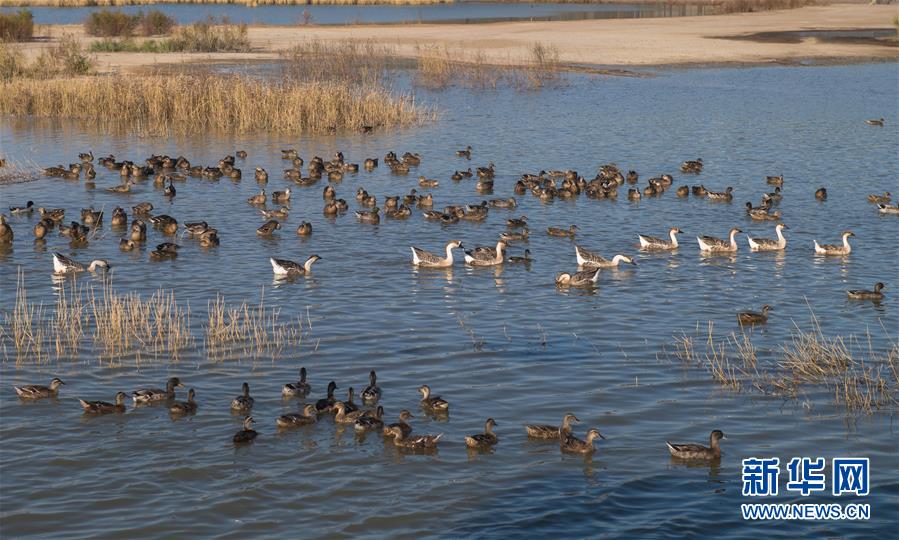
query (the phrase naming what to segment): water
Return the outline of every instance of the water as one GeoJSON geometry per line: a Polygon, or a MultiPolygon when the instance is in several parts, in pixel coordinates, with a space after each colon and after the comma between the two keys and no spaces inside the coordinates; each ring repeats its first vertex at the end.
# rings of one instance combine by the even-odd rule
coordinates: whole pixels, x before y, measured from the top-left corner
{"type": "MultiPolygon", "coordinates": [[[[344,6],[326,5],[266,5],[253,8],[236,4],[162,4],[151,6],[124,6],[115,8],[131,14],[150,9],[159,10],[175,18],[179,23],[184,24],[215,18],[228,17],[233,23],[266,24],[298,24],[304,21],[304,12],[311,16],[311,22],[317,24],[369,24],[437,22],[446,23],[479,23],[518,20],[568,20],[686,16],[703,14],[705,8],[698,6],[684,6],[613,4],[561,4],[543,3],[531,4],[476,2],[458,2],[446,4],[426,5],[348,5],[344,6]]],[[[94,7],[30,7],[36,24],[81,24],[91,12],[110,8],[94,7]]],[[[0,11],[14,11],[11,7],[0,11]]]]}
{"type": "MultiPolygon", "coordinates": [[[[899,499],[899,441],[890,410],[848,416],[823,390],[807,389],[797,401],[723,389],[704,371],[663,355],[675,336],[714,321],[716,335],[737,331],[735,312],[773,304],[770,324],[752,333],[762,363],[769,363],[796,325],[808,330],[812,308],[827,336],[871,333],[871,347],[884,354],[898,327],[896,216],[880,216],[864,195],[899,190],[896,128],[871,128],[862,120],[884,116],[888,127],[897,125],[895,64],[834,67],[670,70],[642,79],[572,76],[563,88],[538,93],[418,91],[417,98],[444,111],[439,123],[392,133],[289,138],[208,136],[179,140],[97,133],[74,124],[2,119],[0,154],[45,165],[71,162],[80,150],[136,158],[163,151],[209,165],[240,147],[250,152],[243,171],[262,165],[273,174],[267,191],[284,188],[278,149],[296,147],[303,157],[343,150],[350,162],[396,150],[422,153],[421,174],[440,179],[435,205],[481,201],[471,181],[450,182],[452,170],[494,162],[498,170],[496,196],[509,196],[518,174],[567,167],[592,177],[598,165],[613,161],[647,177],[671,171],[676,182],[736,189],[733,205],[665,196],[638,202],[579,199],[542,204],[528,194],[515,211],[492,210],[486,223],[443,226],[420,219],[362,226],[349,214],[332,221],[321,216],[321,185],[295,191],[288,223],[270,242],[255,238],[260,215],[244,201],[259,189],[250,175],[240,183],[189,180],[170,203],[146,181],[125,197],[103,191],[120,179],[98,167],[97,189],[51,179],[0,188],[3,206],[34,200],[41,207],[127,207],[145,200],[182,221],[204,218],[222,231],[222,246],[207,252],[188,239],[177,261],[148,264],[146,252],[120,253],[113,233],[74,253],[79,260],[110,258],[117,290],[146,293],[165,286],[191,306],[195,337],[201,338],[207,300],[222,292],[229,302],[256,301],[260,293],[287,318],[312,316],[312,331],[301,347],[280,357],[211,363],[195,348],[174,363],[146,358],[140,366],[103,364],[88,354],[39,367],[7,359],[2,366],[0,477],[4,535],[76,537],[277,535],[300,528],[305,536],[413,537],[422,535],[504,537],[565,532],[574,537],[744,536],[748,529],[740,519],[740,459],[750,456],[866,456],[872,459],[871,522],[754,524],[752,529],[777,538],[872,537],[896,522],[899,499]],[[331,379],[362,389],[369,369],[378,369],[388,418],[409,407],[417,433],[445,433],[436,456],[404,455],[374,436],[361,440],[327,420],[311,428],[278,434],[273,417],[299,407],[278,394],[302,364],[309,369],[315,400],[331,379]],[[471,247],[494,242],[507,217],[521,213],[530,218],[532,266],[419,272],[410,266],[409,244],[437,251],[452,237],[471,247]],[[724,235],[732,225],[772,237],[773,225],[751,223],[741,204],[771,190],[763,176],[783,173],[786,179],[781,210],[790,228],[784,255],[749,254],[743,235],[735,258],[701,258],[693,235],[724,235]],[[164,407],[144,407],[120,416],[84,419],[74,398],[111,399],[115,391],[160,384],[173,374],[198,390],[199,415],[173,423],[164,407]],[[575,270],[572,241],[545,236],[546,226],[580,225],[579,244],[605,254],[634,253],[640,266],[602,273],[597,292],[561,291],[552,284],[556,272],[575,270]],[[595,426],[607,437],[592,458],[562,456],[555,445],[526,441],[523,422],[557,422],[567,410],[580,417],[579,434],[595,426]],[[715,427],[726,432],[721,463],[689,467],[668,458],[664,440],[703,442],[715,427]],[[235,449],[229,440],[241,423],[227,408],[244,380],[251,384],[260,437],[251,447],[235,449]],[[310,278],[274,285],[267,258],[273,255],[302,261],[312,252],[323,256],[310,278]],[[635,254],[636,233],[662,234],[671,226],[682,227],[684,246],[674,255],[635,254]],[[22,404],[10,389],[13,384],[47,381],[54,375],[66,380],[59,401],[22,404]],[[500,442],[494,454],[469,455],[461,438],[479,431],[488,415],[497,419],[500,442]],[[452,403],[449,421],[430,420],[417,407],[417,387],[425,382],[452,403]],[[844,260],[813,257],[812,238],[834,243],[847,227],[856,233],[853,255],[844,260]],[[878,305],[846,301],[845,288],[870,288],[878,280],[888,283],[887,300],[878,305]],[[699,157],[707,164],[699,178],[676,173],[681,160],[699,157]],[[312,221],[314,234],[303,241],[292,232],[301,220],[312,221]],[[469,143],[475,148],[471,163],[452,154],[469,143]],[[812,193],[825,185],[831,198],[819,204],[812,193]]],[[[73,251],[53,235],[44,249],[34,249],[30,231],[35,219],[15,217],[15,249],[0,262],[3,307],[12,305],[15,268],[23,267],[31,301],[54,303],[50,251],[73,251]]],[[[384,167],[346,177],[335,189],[349,201],[359,185],[378,196],[409,192],[417,176],[393,177],[384,167]]],[[[782,487],[778,502],[797,502],[782,487]]],[[[835,502],[828,494],[800,502],[835,502]]],[[[148,246],[165,239],[151,231],[148,246]]]]}

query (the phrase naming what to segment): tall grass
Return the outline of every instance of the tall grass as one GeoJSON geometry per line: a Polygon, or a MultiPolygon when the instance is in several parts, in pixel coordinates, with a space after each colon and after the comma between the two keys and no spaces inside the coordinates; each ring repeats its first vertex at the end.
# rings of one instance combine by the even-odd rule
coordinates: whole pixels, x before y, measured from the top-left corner
{"type": "Polygon", "coordinates": [[[32,12],[23,9],[15,13],[0,13],[0,42],[19,42],[32,40],[34,27],[32,12]]]}
{"type": "Polygon", "coordinates": [[[209,357],[216,359],[249,356],[259,357],[269,354],[277,358],[286,347],[297,347],[301,345],[303,337],[303,322],[300,318],[283,324],[280,319],[280,310],[276,308],[269,308],[265,305],[263,289],[258,306],[251,306],[246,303],[228,306],[223,297],[219,295],[208,304],[208,318],[204,329],[205,337],[204,343],[209,357]]]}
{"type": "MultiPolygon", "coordinates": [[[[92,67],[92,60],[84,51],[79,42],[72,37],[67,35],[60,39],[58,43],[51,47],[43,49],[37,57],[31,60],[26,59],[19,49],[12,45],[0,43],[0,81],[10,81],[16,79],[48,79],[56,77],[72,77],[86,74],[90,72],[92,67]]],[[[6,98],[0,92],[0,101],[6,98]]]]}
{"type": "Polygon", "coordinates": [[[441,89],[451,86],[459,86],[479,89],[494,88],[505,85],[521,90],[534,90],[559,83],[562,66],[557,48],[537,42],[532,44],[524,58],[511,59],[509,63],[502,65],[492,64],[483,51],[452,51],[446,47],[426,46],[417,48],[418,68],[415,74],[415,83],[429,89],[441,89]]]}
{"type": "Polygon", "coordinates": [[[389,70],[413,65],[414,61],[398,57],[395,48],[366,41],[355,40],[335,41],[307,40],[282,52],[282,75],[285,79],[324,82],[337,82],[361,86],[382,84],[389,70]]]}

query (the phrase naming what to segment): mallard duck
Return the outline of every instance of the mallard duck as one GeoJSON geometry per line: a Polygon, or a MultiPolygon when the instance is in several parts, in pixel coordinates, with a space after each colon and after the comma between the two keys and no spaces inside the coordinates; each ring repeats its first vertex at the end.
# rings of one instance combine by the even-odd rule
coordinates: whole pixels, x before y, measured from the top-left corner
{"type": "Polygon", "coordinates": [[[676,192],[676,196],[682,198],[688,197],[690,192],[689,187],[685,185],[682,185],[677,188],[676,192]]]}
{"type": "Polygon", "coordinates": [[[299,276],[311,274],[311,265],[322,258],[317,255],[311,255],[302,265],[292,261],[281,259],[270,258],[270,262],[272,266],[275,276],[299,276]]]}
{"type": "Polygon", "coordinates": [[[373,413],[366,414],[360,417],[355,421],[354,426],[355,431],[359,432],[372,431],[378,431],[384,429],[383,416],[384,410],[382,406],[378,406],[373,413]]]}
{"type": "Polygon", "coordinates": [[[762,308],[761,313],[749,311],[737,313],[738,322],[742,325],[746,325],[763,324],[767,323],[769,311],[773,309],[770,305],[764,305],[762,308]]]}
{"type": "Polygon", "coordinates": [[[877,195],[873,194],[867,196],[867,200],[871,203],[877,204],[880,203],[889,203],[891,200],[891,193],[887,192],[884,192],[883,195],[877,195]]]}
{"type": "Polygon", "coordinates": [[[748,235],[747,236],[747,240],[751,250],[754,251],[780,251],[785,249],[787,242],[782,232],[782,230],[790,228],[783,223],[779,223],[775,228],[777,239],[759,238],[754,238],[748,235]]]}
{"type": "Polygon", "coordinates": [[[438,180],[434,179],[429,179],[422,175],[423,176],[419,176],[418,183],[419,186],[422,187],[434,188],[439,186],[438,180]]]}
{"type": "Polygon", "coordinates": [[[371,370],[369,376],[370,384],[361,392],[361,397],[364,403],[369,404],[376,403],[381,397],[382,392],[380,388],[377,384],[377,376],[375,370],[371,370]]]}
{"type": "Polygon", "coordinates": [[[149,218],[152,225],[166,235],[174,235],[177,231],[178,227],[178,223],[176,219],[168,215],[162,215],[154,216],[149,218]]]}
{"type": "Polygon", "coordinates": [[[432,411],[443,412],[447,412],[450,404],[439,396],[431,396],[431,388],[427,385],[422,385],[418,390],[422,397],[420,401],[422,408],[432,411]]]}
{"type": "Polygon", "coordinates": [[[578,418],[574,415],[570,413],[566,413],[563,418],[562,422],[560,426],[550,425],[525,425],[526,431],[528,436],[533,438],[559,440],[561,434],[567,435],[571,433],[571,422],[579,422],[578,418]]]}
{"type": "Polygon", "coordinates": [[[679,245],[676,235],[682,232],[679,228],[675,227],[669,228],[669,236],[670,240],[666,240],[648,235],[638,235],[641,249],[646,250],[669,251],[677,249],[679,245]]]}
{"type": "Polygon", "coordinates": [[[507,231],[500,234],[500,239],[505,242],[513,242],[528,241],[529,237],[529,229],[525,228],[525,229],[519,232],[511,232],[507,231]]]}
{"type": "Polygon", "coordinates": [[[874,285],[874,290],[848,290],[847,294],[850,299],[863,300],[873,300],[878,301],[883,299],[885,295],[882,291],[885,287],[884,283],[879,282],[874,285]]]}
{"type": "Polygon", "coordinates": [[[772,185],[783,186],[784,177],[782,174],[777,176],[766,176],[766,184],[772,185]]]}
{"type": "Polygon", "coordinates": [[[11,244],[14,238],[14,234],[13,229],[9,226],[5,215],[0,215],[0,244],[11,244]]]}
{"type": "Polygon", "coordinates": [[[172,198],[176,196],[176,189],[173,184],[171,178],[169,181],[169,185],[164,188],[164,196],[169,197],[167,198],[172,198]]]}
{"type": "Polygon", "coordinates": [[[724,192],[706,191],[706,196],[709,200],[716,201],[731,201],[733,197],[733,187],[728,186],[724,192]]]}
{"type": "Polygon", "coordinates": [[[134,182],[129,180],[117,186],[106,188],[106,192],[117,193],[129,193],[134,182]]]}
{"type": "Polygon", "coordinates": [[[271,236],[274,232],[276,230],[281,228],[281,224],[276,220],[269,220],[261,226],[256,230],[256,234],[260,236],[271,236]]]}
{"type": "Polygon", "coordinates": [[[877,205],[879,213],[888,214],[899,215],[899,203],[895,206],[891,206],[887,204],[882,203],[877,205]]]}
{"type": "Polygon", "coordinates": [[[146,233],[147,229],[146,224],[143,220],[136,219],[132,221],[130,229],[130,239],[136,242],[144,242],[146,239],[146,233]]]}
{"type": "Polygon", "coordinates": [[[751,202],[746,202],[746,211],[751,219],[761,221],[771,221],[780,219],[781,214],[780,211],[770,212],[769,206],[765,205],[754,208],[751,202]]]}
{"type": "Polygon", "coordinates": [[[306,404],[301,413],[291,413],[279,416],[276,420],[276,425],[280,428],[288,428],[309,425],[313,424],[317,422],[317,412],[314,404],[306,404]]]}
{"type": "Polygon", "coordinates": [[[274,191],[272,194],[272,201],[275,203],[286,203],[290,201],[291,196],[291,192],[290,188],[287,188],[283,191],[274,191]]]}
{"type": "Polygon", "coordinates": [[[470,160],[471,158],[472,147],[469,145],[463,150],[457,150],[456,152],[456,156],[465,158],[470,160]]]}
{"type": "Polygon", "coordinates": [[[592,288],[596,286],[601,269],[596,268],[592,270],[577,272],[573,274],[565,272],[558,274],[555,279],[556,285],[560,287],[592,288]]]}
{"type": "Polygon", "coordinates": [[[851,253],[851,247],[848,241],[848,237],[856,235],[850,231],[844,231],[841,236],[842,238],[842,245],[832,245],[828,244],[822,245],[818,244],[817,240],[813,240],[816,254],[823,255],[847,255],[851,253]]]}
{"type": "Polygon", "coordinates": [[[531,258],[531,253],[529,249],[525,249],[523,256],[513,256],[508,258],[508,263],[519,264],[530,264],[535,259],[531,258]]]}
{"type": "Polygon", "coordinates": [[[336,401],[332,406],[332,411],[336,412],[334,419],[337,424],[352,424],[356,422],[356,420],[366,414],[366,411],[360,410],[359,409],[351,411],[347,411],[347,404],[342,401],[336,401]]]}
{"type": "Polygon", "coordinates": [[[282,396],[305,396],[311,391],[311,385],[306,382],[307,374],[305,366],[301,368],[299,373],[300,377],[297,382],[285,384],[282,389],[282,396]]]}
{"type": "Polygon", "coordinates": [[[28,200],[25,206],[19,207],[13,206],[9,207],[10,213],[14,215],[29,214],[33,212],[34,202],[30,200],[28,200]]]}
{"type": "Polygon", "coordinates": [[[453,266],[454,261],[452,249],[463,249],[462,241],[457,240],[452,240],[446,244],[445,249],[446,256],[442,257],[422,249],[413,246],[410,248],[412,252],[412,261],[414,265],[424,267],[444,268],[453,266]]]}
{"type": "Polygon", "coordinates": [[[596,451],[593,442],[597,438],[602,439],[606,439],[597,429],[590,429],[586,435],[586,440],[581,440],[570,433],[560,438],[560,450],[564,452],[583,454],[591,454],[596,451]]]}
{"type": "Polygon", "coordinates": [[[157,245],[157,248],[149,253],[150,260],[160,261],[165,260],[171,260],[177,258],[178,254],[179,245],[171,243],[164,243],[157,245]]]}
{"type": "Polygon", "coordinates": [[[400,427],[392,427],[388,429],[393,438],[395,446],[412,450],[434,450],[443,434],[433,435],[419,435],[412,437],[405,435],[403,431],[400,427]]]}
{"type": "Polygon", "coordinates": [[[367,170],[371,170],[377,167],[378,165],[378,158],[366,158],[363,163],[364,168],[367,170]]]}
{"type": "Polygon", "coordinates": [[[576,258],[579,266],[591,268],[614,268],[618,266],[621,261],[633,265],[637,265],[636,261],[630,257],[625,255],[617,254],[610,260],[603,257],[595,253],[590,252],[575,244],[576,258]]]}
{"type": "Polygon", "coordinates": [[[517,208],[517,201],[513,198],[508,198],[506,199],[492,199],[488,202],[490,206],[496,208],[517,208]]]}
{"type": "Polygon", "coordinates": [[[250,395],[250,391],[248,383],[244,382],[242,385],[243,394],[234,398],[231,403],[231,409],[237,411],[248,411],[253,408],[254,400],[250,395]]]}
{"type": "Polygon", "coordinates": [[[198,407],[197,403],[195,401],[195,389],[189,388],[187,396],[187,400],[184,402],[176,402],[171,405],[170,409],[170,413],[177,415],[180,414],[192,414],[196,412],[198,407]]]}
{"type": "Polygon", "coordinates": [[[485,424],[484,433],[479,433],[468,436],[465,437],[465,442],[467,447],[477,449],[487,449],[498,443],[498,437],[493,432],[493,428],[497,425],[493,418],[488,418],[485,424]]]}
{"type": "Polygon", "coordinates": [[[547,233],[551,236],[575,238],[576,232],[580,229],[575,225],[571,225],[567,230],[565,229],[550,227],[547,229],[547,233]]]}
{"type": "Polygon", "coordinates": [[[171,400],[175,398],[175,388],[184,386],[178,377],[170,377],[167,381],[165,390],[157,388],[138,389],[131,394],[134,404],[148,403],[167,400],[171,400]]]}
{"type": "Polygon", "coordinates": [[[268,182],[269,176],[266,170],[262,168],[257,167],[254,172],[254,176],[255,180],[259,183],[263,183],[263,184],[268,182]]]}
{"type": "Polygon", "coordinates": [[[286,207],[282,207],[278,209],[268,210],[259,210],[262,216],[268,219],[287,219],[289,216],[289,209],[286,207]]]}
{"type": "Polygon", "coordinates": [[[507,227],[512,228],[526,228],[528,225],[526,216],[521,216],[518,218],[511,218],[506,220],[507,227]]]}
{"type": "Polygon", "coordinates": [[[736,234],[744,232],[737,228],[732,228],[729,233],[729,242],[715,237],[707,236],[698,236],[697,241],[702,252],[707,253],[732,253],[738,251],[738,246],[735,240],[736,234]]]}
{"type": "Polygon", "coordinates": [[[124,392],[118,392],[115,396],[115,402],[114,404],[102,401],[86,401],[79,398],[79,402],[83,408],[85,413],[97,414],[118,413],[123,413],[126,411],[126,407],[124,403],[127,396],[124,392]]]}
{"type": "Polygon", "coordinates": [[[56,223],[60,223],[64,219],[65,213],[65,209],[60,208],[52,209],[45,209],[42,207],[38,207],[38,212],[42,218],[50,219],[56,223]]]}
{"type": "Polygon", "coordinates": [[[267,200],[265,189],[262,189],[259,194],[253,196],[247,199],[247,202],[252,205],[264,205],[267,200]]]}
{"type": "Polygon", "coordinates": [[[397,208],[392,208],[387,210],[385,216],[391,219],[406,219],[412,216],[412,209],[405,205],[402,205],[397,208]]]}
{"type": "Polygon", "coordinates": [[[26,385],[19,387],[14,387],[15,391],[21,398],[28,399],[38,399],[57,396],[59,386],[65,384],[60,378],[54,378],[50,381],[49,386],[35,385],[26,385]]]}
{"type": "Polygon", "coordinates": [[[334,391],[338,388],[336,382],[330,381],[327,388],[327,397],[318,400],[315,405],[316,410],[319,414],[332,411],[332,407],[336,400],[334,397],[334,391]]]}
{"type": "Polygon", "coordinates": [[[781,188],[779,187],[775,187],[774,191],[762,195],[763,204],[779,203],[783,197],[781,188]]]}
{"type": "Polygon", "coordinates": [[[883,127],[885,123],[884,117],[879,119],[871,119],[865,120],[866,125],[874,126],[883,127]]]}
{"type": "MultiPolygon", "coordinates": [[[[74,260],[59,253],[55,252],[52,254],[54,269],[54,274],[64,274],[85,271],[84,265],[74,260]]],[[[96,259],[91,262],[87,268],[87,271],[94,272],[100,269],[108,271],[110,266],[105,259],[96,259]]]]}
{"type": "Polygon", "coordinates": [[[465,251],[465,262],[470,265],[475,266],[490,266],[504,263],[504,258],[506,246],[506,242],[498,241],[495,248],[485,247],[478,247],[473,250],[465,251]]]}
{"type": "Polygon", "coordinates": [[[379,214],[380,210],[377,206],[370,211],[356,211],[355,213],[358,220],[364,223],[378,224],[380,222],[380,218],[379,214]]]}
{"type": "Polygon", "coordinates": [[[718,441],[726,439],[724,433],[719,430],[713,430],[710,435],[710,446],[706,447],[702,445],[690,443],[686,444],[678,444],[665,441],[669,451],[673,457],[688,460],[695,460],[700,459],[707,460],[720,458],[721,453],[718,441]]]}
{"type": "Polygon", "coordinates": [[[688,160],[683,162],[681,166],[681,171],[685,173],[700,173],[703,167],[703,163],[701,158],[697,158],[696,160],[688,160]]]}
{"type": "Polygon", "coordinates": [[[399,428],[401,431],[404,437],[408,437],[412,431],[412,427],[407,421],[415,417],[407,410],[402,410],[399,415],[397,422],[383,427],[382,434],[386,437],[392,437],[391,429],[395,428],[399,428]]]}
{"type": "Polygon", "coordinates": [[[232,441],[236,444],[242,444],[251,442],[258,436],[258,432],[251,428],[256,421],[251,416],[247,416],[244,420],[243,429],[235,433],[232,441]]]}

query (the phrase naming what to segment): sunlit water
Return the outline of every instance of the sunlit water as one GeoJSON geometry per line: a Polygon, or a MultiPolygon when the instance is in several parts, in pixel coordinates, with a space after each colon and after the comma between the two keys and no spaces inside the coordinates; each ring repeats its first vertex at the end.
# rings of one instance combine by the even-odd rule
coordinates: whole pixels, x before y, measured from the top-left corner
{"type": "MultiPolygon", "coordinates": [[[[795,400],[722,390],[705,371],[664,355],[674,336],[714,321],[716,335],[738,331],[736,311],[774,305],[770,323],[752,334],[762,362],[772,362],[795,326],[808,330],[812,311],[827,336],[856,334],[882,354],[899,329],[896,216],[880,216],[865,194],[897,191],[897,66],[882,64],[846,67],[662,70],[651,78],[571,77],[563,88],[534,93],[417,90],[417,99],[442,111],[441,120],[423,127],[387,133],[288,138],[205,136],[176,140],[99,133],[70,124],[2,119],[0,155],[44,165],[72,162],[80,150],[138,160],[154,153],[184,154],[196,163],[210,164],[240,148],[249,151],[243,182],[189,180],[170,203],[147,181],[125,196],[104,191],[120,178],[99,167],[96,190],[52,178],[0,188],[1,203],[67,208],[67,216],[86,206],[107,209],[149,201],[181,222],[204,219],[221,230],[222,246],[206,251],[186,238],[177,261],[148,263],[146,250],[123,254],[107,224],[100,239],[74,252],[55,233],[43,248],[35,248],[31,231],[37,217],[14,217],[15,247],[0,263],[4,314],[13,302],[16,268],[23,268],[30,301],[54,304],[50,251],[60,250],[84,261],[105,256],[112,262],[115,289],[149,293],[163,286],[191,307],[194,337],[201,342],[207,301],[220,292],[229,302],[256,301],[264,287],[266,304],[281,307],[283,319],[311,316],[313,329],[301,347],[274,358],[211,362],[196,348],[182,353],[179,363],[145,357],[141,366],[109,367],[90,355],[19,367],[7,340],[0,398],[2,528],[5,536],[154,536],[271,535],[302,531],[302,536],[522,536],[542,533],[575,537],[742,536],[740,459],[750,456],[870,456],[873,518],[869,523],[765,523],[752,528],[773,537],[871,537],[895,524],[899,494],[899,443],[890,411],[848,416],[827,391],[812,388],[795,400]],[[267,191],[285,188],[279,149],[291,147],[307,158],[340,150],[354,163],[392,150],[421,152],[423,165],[407,177],[393,176],[386,167],[347,176],[335,189],[355,207],[353,194],[360,185],[379,197],[409,192],[419,173],[440,179],[434,206],[481,201],[472,181],[450,182],[452,170],[494,162],[498,170],[495,197],[510,195],[520,173],[571,167],[591,178],[601,163],[614,162],[647,177],[670,171],[677,185],[702,183],[712,189],[736,188],[732,205],[666,195],[637,202],[585,199],[544,204],[527,194],[516,211],[492,210],[486,223],[442,226],[420,218],[363,226],[350,213],[333,220],[322,217],[321,186],[294,189],[290,218],[272,240],[259,240],[253,231],[263,220],[245,199],[259,191],[250,171],[260,165],[273,173],[267,191]],[[273,418],[301,406],[278,393],[306,365],[316,400],[332,378],[342,387],[365,387],[368,369],[378,369],[388,418],[409,407],[417,433],[445,433],[437,455],[403,455],[374,435],[362,440],[326,419],[314,427],[278,434],[273,418]],[[452,237],[471,247],[494,242],[508,217],[522,214],[531,221],[533,265],[491,269],[415,270],[410,263],[410,244],[437,251],[452,237]],[[771,190],[763,176],[782,173],[786,177],[781,211],[790,228],[784,255],[750,254],[743,235],[735,258],[703,258],[692,239],[697,233],[724,236],[732,225],[756,235],[773,236],[773,225],[750,222],[742,206],[771,190]],[[173,422],[164,407],[147,407],[101,418],[84,418],[75,397],[109,400],[116,391],[159,384],[174,374],[196,389],[201,410],[195,417],[173,422]],[[556,289],[555,273],[575,270],[573,242],[545,235],[546,226],[580,226],[577,243],[606,255],[632,253],[640,265],[603,273],[595,293],[556,289]],[[579,435],[596,426],[606,437],[592,458],[561,456],[556,445],[527,441],[523,422],[557,422],[567,410],[580,416],[579,435]],[[689,467],[669,459],[664,440],[704,442],[715,427],[727,433],[721,464],[689,467]],[[252,446],[235,449],[230,440],[240,423],[227,407],[245,380],[251,384],[260,436],[252,446]],[[274,284],[268,256],[303,260],[312,252],[323,256],[310,278],[274,284]],[[671,255],[636,254],[636,233],[662,234],[672,225],[684,229],[682,248],[671,255]],[[67,381],[57,402],[21,403],[11,385],[47,381],[54,375],[67,381]],[[500,442],[493,454],[468,455],[462,436],[480,431],[487,416],[497,419],[500,442]],[[425,382],[452,403],[449,421],[433,421],[417,408],[417,387],[425,382]],[[811,239],[835,243],[844,228],[855,231],[854,252],[846,259],[815,258],[811,239]],[[869,288],[878,280],[888,283],[886,302],[847,302],[845,288],[869,288]],[[698,178],[677,173],[679,162],[699,156],[707,165],[698,178]],[[293,231],[301,220],[313,222],[314,234],[303,241],[293,231]],[[454,156],[454,149],[474,146],[472,162],[454,156]],[[868,127],[862,120],[884,116],[887,128],[868,127]],[[822,204],[812,194],[822,185],[831,196],[822,204]]],[[[151,230],[148,247],[168,239],[151,230]]],[[[834,502],[825,494],[804,502],[834,502]]],[[[86,273],[77,282],[97,285],[86,273]]],[[[783,493],[778,502],[800,499],[783,493]]]]}

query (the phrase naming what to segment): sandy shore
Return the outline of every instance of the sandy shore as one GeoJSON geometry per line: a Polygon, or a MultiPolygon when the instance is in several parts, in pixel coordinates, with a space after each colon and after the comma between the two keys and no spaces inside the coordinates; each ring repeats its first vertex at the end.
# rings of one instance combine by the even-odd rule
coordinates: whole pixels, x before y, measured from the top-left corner
{"type": "MultiPolygon", "coordinates": [[[[622,68],[671,65],[792,63],[802,61],[850,62],[899,59],[898,41],[850,40],[833,40],[782,34],[803,31],[890,29],[899,9],[896,5],[839,4],[789,10],[699,17],[542,22],[514,22],[474,25],[447,24],[347,26],[252,26],[248,31],[255,52],[244,54],[185,54],[105,53],[96,55],[99,70],[128,70],[163,64],[197,61],[243,59],[252,60],[276,57],[278,51],[306,40],[367,40],[394,46],[401,55],[413,57],[421,53],[419,47],[436,46],[458,52],[462,61],[468,52],[481,51],[492,63],[515,64],[526,61],[530,47],[536,42],[556,47],[563,62],[622,68]]],[[[50,36],[70,33],[87,40],[80,26],[44,26],[50,36]]],[[[35,43],[26,46],[33,51],[47,45],[35,43]]]]}

